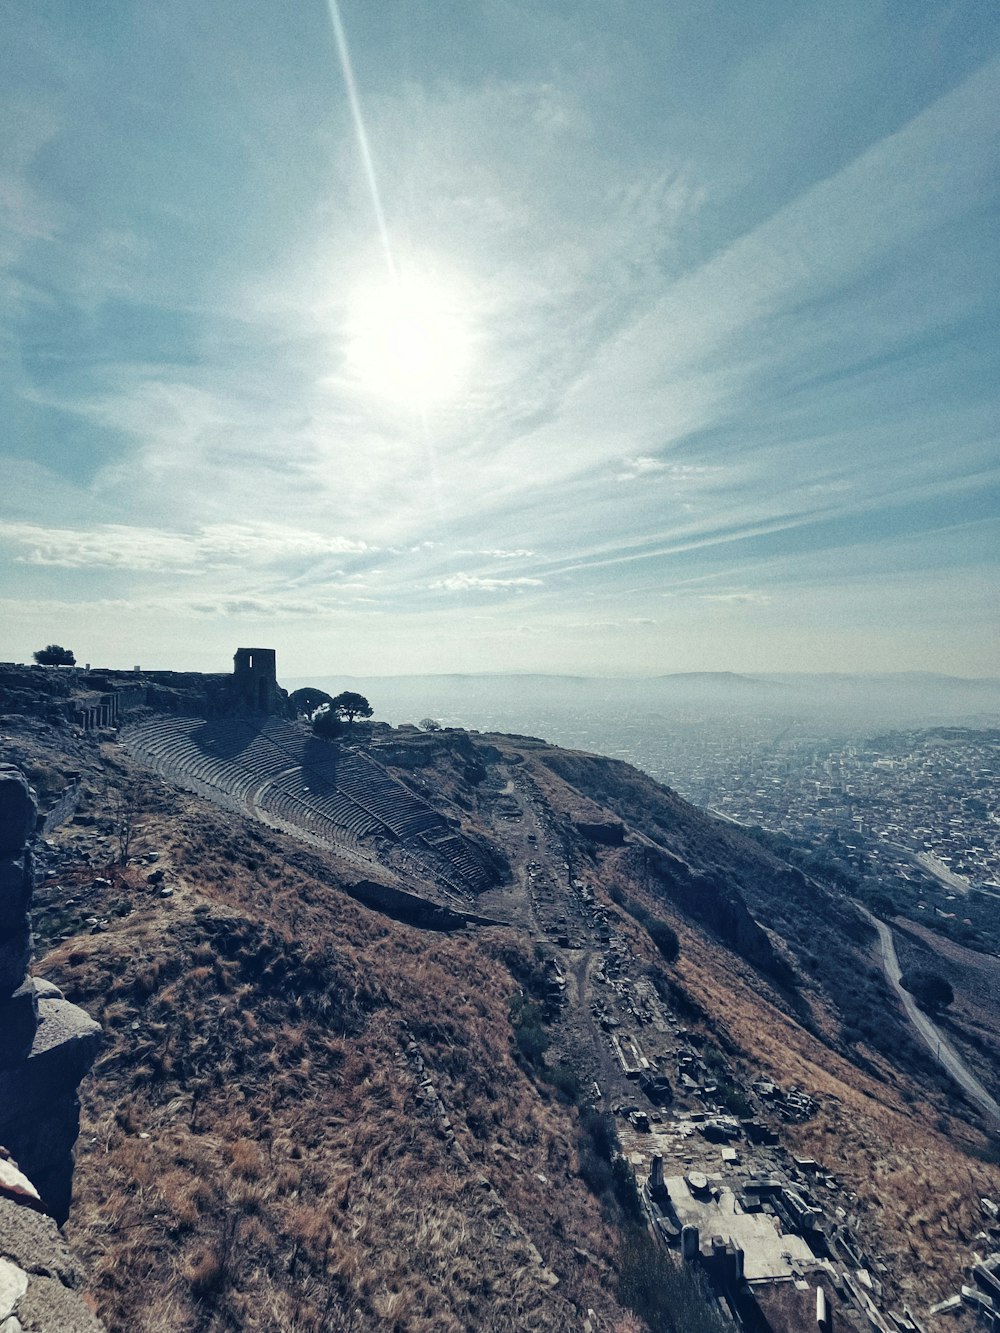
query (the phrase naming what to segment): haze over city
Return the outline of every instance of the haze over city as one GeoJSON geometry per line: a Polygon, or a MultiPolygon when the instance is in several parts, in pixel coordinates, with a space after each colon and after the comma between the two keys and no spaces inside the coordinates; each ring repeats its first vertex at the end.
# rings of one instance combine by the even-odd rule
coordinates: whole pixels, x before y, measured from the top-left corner
{"type": "Polygon", "coordinates": [[[69,643],[81,661],[224,671],[237,643],[276,643],[287,675],[442,672],[925,671],[988,677],[997,665],[997,130],[1000,119],[1000,13],[989,3],[787,5],[429,3],[303,2],[9,6],[0,65],[0,314],[4,337],[1,545],[4,657],[25,660],[44,642],[69,643]]]}

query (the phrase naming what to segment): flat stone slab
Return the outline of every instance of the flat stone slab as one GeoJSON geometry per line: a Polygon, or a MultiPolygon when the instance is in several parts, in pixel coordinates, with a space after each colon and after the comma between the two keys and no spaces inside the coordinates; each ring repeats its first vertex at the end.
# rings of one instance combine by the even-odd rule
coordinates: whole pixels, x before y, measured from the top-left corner
{"type": "Polygon", "coordinates": [[[26,1293],[28,1286],[28,1275],[19,1267],[8,1260],[0,1258],[0,1319],[5,1319],[14,1313],[20,1301],[26,1293]]]}
{"type": "Polygon", "coordinates": [[[39,1194],[29,1179],[22,1173],[13,1160],[0,1156],[0,1195],[18,1204],[41,1210],[42,1205],[39,1194]]]}
{"type": "Polygon", "coordinates": [[[64,995],[60,988],[46,978],[40,977],[32,977],[36,993],[39,999],[65,999],[64,995]]]}

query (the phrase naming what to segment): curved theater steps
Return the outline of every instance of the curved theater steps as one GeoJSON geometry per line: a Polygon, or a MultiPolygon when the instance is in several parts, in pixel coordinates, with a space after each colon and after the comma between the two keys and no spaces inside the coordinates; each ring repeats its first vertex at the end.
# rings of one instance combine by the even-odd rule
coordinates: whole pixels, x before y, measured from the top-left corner
{"type": "Polygon", "coordinates": [[[160,775],[216,803],[368,865],[378,860],[373,843],[386,838],[406,849],[445,888],[460,895],[477,894],[493,884],[495,876],[477,848],[452,828],[443,815],[418,797],[367,754],[319,740],[301,726],[277,718],[212,719],[181,716],[140,722],[122,734],[122,742],[136,757],[160,775]]]}

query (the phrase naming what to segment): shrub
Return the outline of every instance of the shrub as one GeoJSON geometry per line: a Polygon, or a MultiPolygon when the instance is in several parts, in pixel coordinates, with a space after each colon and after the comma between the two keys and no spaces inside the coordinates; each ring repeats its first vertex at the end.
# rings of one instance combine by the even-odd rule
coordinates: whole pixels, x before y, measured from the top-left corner
{"type": "Polygon", "coordinates": [[[519,1054],[531,1067],[541,1068],[545,1051],[550,1043],[542,1023],[543,1012],[541,1006],[526,1000],[523,996],[519,996],[512,1002],[510,1015],[513,1028],[516,1047],[519,1054]]]}
{"type": "Polygon", "coordinates": [[[546,1079],[556,1091],[562,1100],[574,1104],[579,1102],[582,1091],[581,1081],[576,1071],[563,1061],[546,1071],[546,1079]]]}
{"type": "Polygon", "coordinates": [[[948,981],[935,972],[918,969],[903,974],[900,979],[900,984],[915,997],[920,1007],[933,1013],[950,1005],[954,999],[954,992],[948,981]]]}
{"type": "Polygon", "coordinates": [[[641,1318],[653,1333],[723,1333],[725,1326],[692,1269],[686,1266],[681,1267],[644,1231],[635,1226],[624,1236],[616,1257],[619,1277],[619,1298],[641,1318]]]}
{"type": "Polygon", "coordinates": [[[637,1225],[643,1223],[643,1211],[633,1170],[627,1159],[619,1154],[614,1156],[611,1165],[614,1196],[626,1218],[637,1225]]]}
{"type": "Polygon", "coordinates": [[[340,735],[343,730],[343,722],[337,712],[330,704],[319,708],[312,717],[312,730],[316,735],[326,739],[331,739],[340,735]]]}
{"type": "Polygon", "coordinates": [[[664,921],[657,918],[651,918],[646,924],[646,929],[665,961],[669,963],[676,961],[680,950],[679,939],[674,930],[664,921]]]}
{"type": "Polygon", "coordinates": [[[73,651],[56,644],[51,644],[34,652],[33,657],[36,663],[40,665],[63,665],[74,666],[76,660],[73,651]]]}

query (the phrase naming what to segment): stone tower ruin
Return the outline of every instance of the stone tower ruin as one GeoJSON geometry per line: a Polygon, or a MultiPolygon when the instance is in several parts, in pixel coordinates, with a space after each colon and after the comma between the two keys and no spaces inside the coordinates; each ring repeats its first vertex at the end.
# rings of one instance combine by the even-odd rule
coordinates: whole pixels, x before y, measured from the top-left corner
{"type": "Polygon", "coordinates": [[[234,656],[234,690],[239,704],[250,712],[268,714],[280,711],[280,697],[276,677],[276,654],[274,649],[239,647],[234,656]]]}

